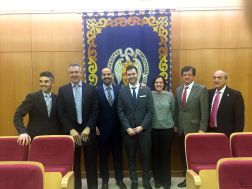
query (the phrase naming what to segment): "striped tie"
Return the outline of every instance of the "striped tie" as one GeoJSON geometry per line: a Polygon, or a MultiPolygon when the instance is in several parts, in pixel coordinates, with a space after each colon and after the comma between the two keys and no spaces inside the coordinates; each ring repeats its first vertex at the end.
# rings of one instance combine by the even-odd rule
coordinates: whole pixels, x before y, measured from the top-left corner
{"type": "Polygon", "coordinates": [[[107,98],[108,102],[110,105],[111,107],[113,104],[113,98],[111,94],[111,88],[109,87],[106,88],[107,92],[107,98]]]}

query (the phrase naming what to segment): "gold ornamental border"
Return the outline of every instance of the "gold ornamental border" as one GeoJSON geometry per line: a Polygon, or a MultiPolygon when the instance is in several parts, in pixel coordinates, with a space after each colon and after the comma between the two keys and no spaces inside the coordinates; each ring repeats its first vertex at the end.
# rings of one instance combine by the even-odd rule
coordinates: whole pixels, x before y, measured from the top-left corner
{"type": "Polygon", "coordinates": [[[97,55],[95,39],[101,33],[104,28],[109,27],[119,27],[133,26],[137,25],[142,26],[147,25],[153,28],[153,31],[157,33],[159,38],[159,47],[158,51],[159,55],[159,64],[158,66],[160,71],[160,75],[164,76],[166,80],[168,77],[167,71],[169,67],[167,58],[168,54],[168,37],[169,33],[168,29],[169,24],[168,16],[157,16],[159,17],[152,16],[140,18],[139,16],[131,16],[127,18],[123,17],[119,17],[114,19],[109,18],[91,19],[86,19],[86,24],[87,30],[86,35],[88,47],[88,69],[89,75],[88,79],[89,83],[93,85],[97,85],[98,80],[98,76],[96,74],[98,69],[97,62],[97,55]]]}

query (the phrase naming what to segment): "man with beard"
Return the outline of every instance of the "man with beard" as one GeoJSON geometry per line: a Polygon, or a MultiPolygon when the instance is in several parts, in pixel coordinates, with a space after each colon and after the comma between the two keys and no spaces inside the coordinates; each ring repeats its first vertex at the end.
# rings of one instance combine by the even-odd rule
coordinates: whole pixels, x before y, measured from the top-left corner
{"type": "Polygon", "coordinates": [[[28,94],[25,99],[22,103],[17,109],[14,115],[14,124],[19,134],[20,134],[17,142],[21,145],[28,145],[32,139],[36,136],[41,135],[47,135],[60,134],[60,130],[59,123],[57,119],[56,110],[56,95],[52,92],[52,88],[54,80],[54,75],[50,72],[47,71],[40,73],[39,83],[40,85],[40,90],[36,92],[28,94]],[[27,113],[29,115],[29,119],[28,123],[27,128],[24,126],[23,119],[27,113]]]}
{"type": "Polygon", "coordinates": [[[97,121],[97,131],[99,147],[100,159],[100,173],[102,180],[102,185],[101,189],[108,189],[109,173],[108,166],[109,148],[111,148],[114,166],[116,183],[120,189],[125,189],[127,188],[123,181],[123,177],[121,163],[121,135],[120,130],[121,126],[117,114],[117,100],[119,89],[120,88],[112,84],[112,79],[113,75],[110,68],[107,67],[102,69],[101,78],[103,82],[103,85],[98,87],[97,90],[99,106],[99,113],[97,121]]]}
{"type": "Polygon", "coordinates": [[[142,170],[142,177],[143,185],[144,189],[151,189],[150,180],[151,176],[149,170],[150,172],[150,161],[151,139],[151,121],[154,109],[153,100],[151,92],[149,88],[147,87],[140,86],[138,79],[138,72],[136,67],[132,65],[128,65],[126,69],[126,74],[129,85],[120,90],[118,97],[118,113],[119,119],[122,125],[122,133],[128,160],[128,164],[131,182],[131,189],[138,189],[138,178],[136,170],[136,159],[137,149],[139,149],[141,158],[142,170]]]}

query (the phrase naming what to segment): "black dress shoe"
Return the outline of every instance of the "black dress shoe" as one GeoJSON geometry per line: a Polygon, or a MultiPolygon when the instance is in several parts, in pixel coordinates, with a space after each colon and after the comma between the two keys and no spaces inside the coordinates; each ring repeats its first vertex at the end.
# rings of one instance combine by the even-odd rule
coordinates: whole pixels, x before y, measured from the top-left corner
{"type": "Polygon", "coordinates": [[[183,180],[185,181],[183,181],[176,186],[180,187],[186,187],[186,179],[183,180]]]}
{"type": "Polygon", "coordinates": [[[138,184],[136,183],[132,183],[131,185],[131,189],[137,189],[138,188],[138,184]]]}
{"type": "Polygon", "coordinates": [[[116,183],[119,188],[122,189],[127,189],[127,187],[123,181],[120,181],[116,183]]]}
{"type": "Polygon", "coordinates": [[[101,189],[108,189],[109,188],[107,183],[102,183],[101,189]]]}
{"type": "Polygon", "coordinates": [[[144,189],[152,189],[152,185],[151,187],[150,183],[144,183],[143,186],[144,189]]]}

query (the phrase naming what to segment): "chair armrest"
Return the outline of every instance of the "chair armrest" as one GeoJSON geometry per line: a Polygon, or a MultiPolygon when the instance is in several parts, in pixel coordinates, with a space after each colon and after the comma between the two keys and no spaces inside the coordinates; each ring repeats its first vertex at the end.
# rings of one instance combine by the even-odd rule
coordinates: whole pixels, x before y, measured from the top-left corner
{"type": "Polygon", "coordinates": [[[201,184],[201,179],[199,175],[195,172],[192,170],[187,170],[186,177],[187,186],[189,189],[189,186],[192,186],[192,188],[196,188],[200,186],[201,184]]]}
{"type": "Polygon", "coordinates": [[[45,172],[45,187],[43,188],[48,189],[61,189],[61,184],[62,176],[60,172],[45,172]]]}
{"type": "Polygon", "coordinates": [[[62,179],[61,184],[61,188],[64,189],[74,189],[74,173],[73,171],[69,171],[62,179]]]}
{"type": "Polygon", "coordinates": [[[201,187],[205,189],[218,189],[218,186],[217,173],[216,169],[211,169],[207,170],[200,170],[199,175],[201,179],[201,187]]]}

